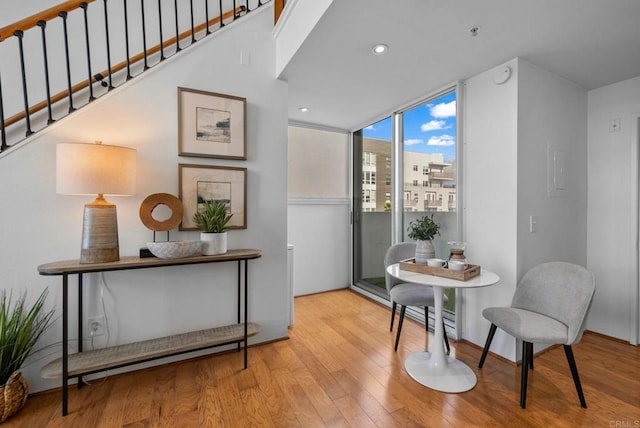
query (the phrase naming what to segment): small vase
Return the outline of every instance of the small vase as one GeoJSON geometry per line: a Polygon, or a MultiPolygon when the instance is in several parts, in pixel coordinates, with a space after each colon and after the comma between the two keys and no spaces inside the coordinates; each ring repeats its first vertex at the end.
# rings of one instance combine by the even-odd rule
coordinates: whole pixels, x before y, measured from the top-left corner
{"type": "Polygon", "coordinates": [[[431,258],[435,258],[435,248],[433,244],[432,240],[417,240],[416,244],[415,259],[415,263],[421,265],[427,265],[427,259],[431,258]]]}
{"type": "Polygon", "coordinates": [[[28,394],[28,389],[26,381],[20,371],[15,371],[9,378],[5,385],[0,386],[0,423],[2,423],[8,418],[18,412],[25,404],[28,394]]]}
{"type": "Polygon", "coordinates": [[[227,252],[227,232],[219,233],[206,233],[202,232],[200,236],[202,243],[203,241],[202,250],[202,255],[212,255],[223,254],[227,252]]]}

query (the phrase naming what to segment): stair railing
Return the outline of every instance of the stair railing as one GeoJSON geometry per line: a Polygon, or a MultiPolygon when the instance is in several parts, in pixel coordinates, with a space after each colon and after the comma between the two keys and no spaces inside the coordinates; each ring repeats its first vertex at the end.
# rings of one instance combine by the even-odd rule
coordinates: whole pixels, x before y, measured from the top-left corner
{"type": "Polygon", "coordinates": [[[0,29],[0,139],[0,153],[112,90],[223,27],[266,4],[269,0],[70,0],[0,29]],[[32,98],[41,98],[39,102],[31,104],[32,98]],[[114,65],[113,58],[123,58],[114,65]],[[131,50],[139,52],[132,55],[131,50]]]}

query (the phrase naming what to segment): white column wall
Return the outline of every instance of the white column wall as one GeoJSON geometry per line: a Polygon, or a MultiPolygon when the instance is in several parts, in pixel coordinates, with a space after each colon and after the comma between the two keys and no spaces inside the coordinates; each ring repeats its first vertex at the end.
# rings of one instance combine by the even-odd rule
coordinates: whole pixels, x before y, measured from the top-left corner
{"type": "MultiPolygon", "coordinates": [[[[484,307],[510,305],[517,276],[517,146],[518,64],[516,59],[505,64],[512,68],[512,77],[503,85],[496,85],[493,81],[493,76],[500,73],[500,67],[485,72],[464,81],[462,98],[464,135],[463,147],[464,165],[463,234],[468,246],[465,254],[470,262],[477,264],[497,273],[502,280],[497,285],[475,290],[463,290],[462,299],[462,337],[477,345],[483,345],[490,325],[480,314],[484,307]]],[[[498,331],[491,350],[511,360],[515,360],[515,342],[508,336],[498,331]]]]}
{"type": "MultiPolygon", "coordinates": [[[[287,86],[274,78],[275,45],[272,36],[272,8],[264,8],[149,71],[147,75],[113,91],[90,106],[60,121],[16,150],[2,155],[0,173],[2,208],[0,212],[0,269],[3,273],[3,289],[27,290],[32,299],[47,285],[51,292],[49,303],[61,310],[61,278],[38,276],[37,265],[53,261],[79,258],[83,206],[91,197],[56,195],[55,190],[55,145],[61,142],[92,142],[98,139],[105,143],[136,148],[138,165],[137,192],[134,197],[111,197],[118,210],[121,255],[135,255],[153,236],[139,221],[138,209],[143,199],[152,193],[165,192],[178,195],[178,163],[243,167],[248,168],[247,229],[229,231],[229,248],[259,248],[263,250],[263,258],[249,262],[249,319],[262,324],[262,331],[250,341],[254,343],[286,337],[288,321],[287,300],[287,198],[286,191],[287,149],[287,86]],[[247,98],[247,161],[178,157],[177,152],[177,86],[238,96],[247,98]],[[240,51],[251,54],[250,66],[240,65],[240,51]]],[[[236,322],[236,263],[217,264],[105,273],[106,287],[98,275],[86,275],[86,317],[101,315],[100,289],[104,295],[111,345],[236,322]]],[[[61,324],[60,318],[41,344],[50,347],[24,370],[32,392],[61,386],[59,381],[43,381],[39,375],[40,367],[60,354],[61,324]]],[[[76,280],[74,276],[71,281],[71,339],[76,340],[76,280]]],[[[198,239],[198,232],[171,232],[171,240],[198,239]]],[[[98,347],[104,346],[104,340],[95,340],[98,347]]]]}

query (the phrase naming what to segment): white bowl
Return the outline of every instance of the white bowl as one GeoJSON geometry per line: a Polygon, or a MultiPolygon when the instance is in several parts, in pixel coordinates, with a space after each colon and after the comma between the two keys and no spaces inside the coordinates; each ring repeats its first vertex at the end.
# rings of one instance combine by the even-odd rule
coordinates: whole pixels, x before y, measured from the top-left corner
{"type": "Polygon", "coordinates": [[[157,257],[163,259],[175,259],[189,257],[197,255],[201,255],[202,249],[202,241],[197,241],[193,240],[191,241],[176,241],[154,242],[148,242],[147,246],[151,253],[157,257]]]}

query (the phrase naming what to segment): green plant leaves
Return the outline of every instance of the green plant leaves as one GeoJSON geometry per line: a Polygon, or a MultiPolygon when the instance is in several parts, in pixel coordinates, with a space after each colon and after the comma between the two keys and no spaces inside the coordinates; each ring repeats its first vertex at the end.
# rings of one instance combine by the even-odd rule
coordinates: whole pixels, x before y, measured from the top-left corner
{"type": "Polygon", "coordinates": [[[430,218],[426,215],[416,220],[410,222],[408,229],[407,227],[408,236],[410,239],[417,240],[431,240],[436,234],[439,235],[439,226],[433,219],[433,213],[430,218]]]}
{"type": "Polygon", "coordinates": [[[228,224],[233,215],[227,212],[227,204],[223,201],[206,201],[203,209],[197,212],[193,216],[193,221],[199,229],[206,233],[222,233],[229,229],[228,224]]]}
{"type": "Polygon", "coordinates": [[[7,296],[6,290],[0,291],[0,385],[4,385],[13,372],[19,369],[32,350],[34,345],[51,324],[54,310],[43,313],[43,307],[49,290],[45,289],[33,305],[28,309],[25,303],[26,293],[22,294],[12,306],[11,295],[7,296]]]}

